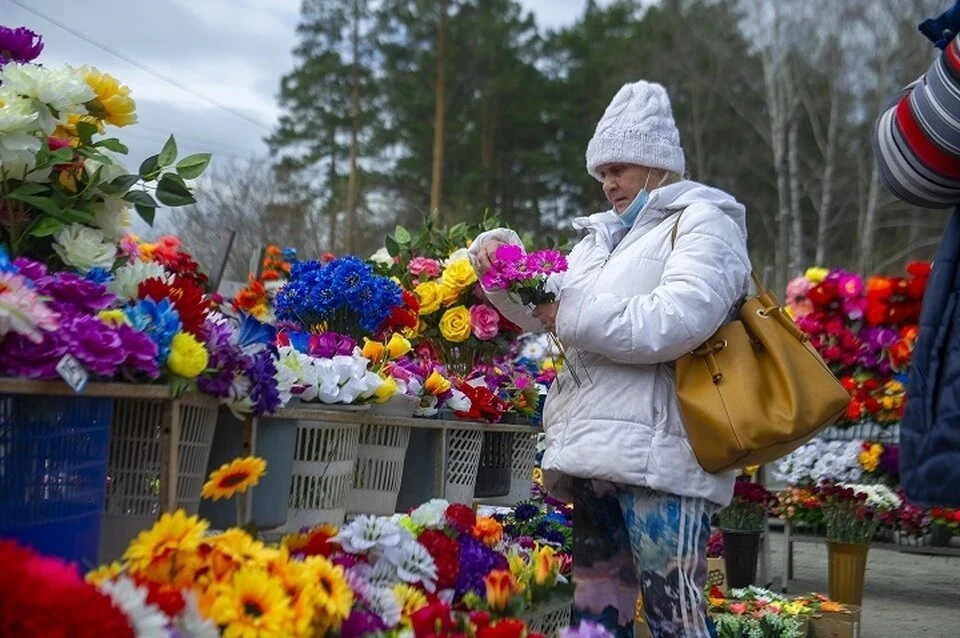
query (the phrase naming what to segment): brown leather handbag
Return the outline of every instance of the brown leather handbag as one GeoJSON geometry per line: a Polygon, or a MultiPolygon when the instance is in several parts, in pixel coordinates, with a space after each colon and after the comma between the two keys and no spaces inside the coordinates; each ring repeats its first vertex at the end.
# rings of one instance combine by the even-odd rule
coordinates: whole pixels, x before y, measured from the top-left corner
{"type": "MultiPolygon", "coordinates": [[[[846,410],[850,397],[802,332],[753,272],[757,295],[746,299],[740,308],[738,318],[724,325],[702,346],[676,361],[676,385],[679,402],[691,446],[701,466],[710,473],[770,462],[788,454],[805,443],[838,418],[846,410]]],[[[674,246],[679,228],[679,216],[671,234],[674,246]]]]}

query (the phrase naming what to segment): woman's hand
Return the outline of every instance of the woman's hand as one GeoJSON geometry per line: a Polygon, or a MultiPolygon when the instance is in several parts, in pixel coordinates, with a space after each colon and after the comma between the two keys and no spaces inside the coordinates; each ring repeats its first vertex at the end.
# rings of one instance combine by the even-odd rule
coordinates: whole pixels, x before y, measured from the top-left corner
{"type": "Polygon", "coordinates": [[[478,252],[475,257],[473,264],[478,276],[482,276],[489,270],[490,270],[495,259],[495,255],[498,247],[507,243],[503,241],[495,239],[489,239],[480,246],[478,252]]]}
{"type": "Polygon", "coordinates": [[[558,309],[558,303],[555,302],[547,304],[543,304],[536,306],[533,312],[534,317],[538,319],[546,330],[555,333],[556,331],[556,317],[558,309]]]}

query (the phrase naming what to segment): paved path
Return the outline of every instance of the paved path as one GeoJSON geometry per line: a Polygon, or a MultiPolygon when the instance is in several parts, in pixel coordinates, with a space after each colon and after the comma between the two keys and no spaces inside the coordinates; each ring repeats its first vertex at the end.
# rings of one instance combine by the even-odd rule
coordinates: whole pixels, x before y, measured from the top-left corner
{"type": "MultiPolygon", "coordinates": [[[[893,638],[922,636],[932,638],[960,638],[960,557],[923,556],[873,547],[868,558],[861,638],[893,638]]],[[[794,579],[790,584],[789,593],[800,593],[810,591],[827,592],[827,552],[825,544],[797,543],[794,547],[794,579]]],[[[782,535],[774,532],[771,540],[773,590],[780,587],[782,535]]]]}

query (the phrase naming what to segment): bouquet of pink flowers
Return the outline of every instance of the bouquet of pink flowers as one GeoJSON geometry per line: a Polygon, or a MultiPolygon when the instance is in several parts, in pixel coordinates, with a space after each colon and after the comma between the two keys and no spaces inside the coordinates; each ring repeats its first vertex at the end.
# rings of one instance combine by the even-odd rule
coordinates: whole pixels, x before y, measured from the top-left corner
{"type": "Polygon", "coordinates": [[[555,293],[547,290],[546,285],[549,275],[567,271],[567,261],[563,254],[556,250],[543,250],[525,254],[521,246],[505,244],[497,247],[494,264],[482,277],[483,287],[488,290],[504,290],[518,297],[523,305],[537,305],[552,303],[557,299],[555,293]]]}

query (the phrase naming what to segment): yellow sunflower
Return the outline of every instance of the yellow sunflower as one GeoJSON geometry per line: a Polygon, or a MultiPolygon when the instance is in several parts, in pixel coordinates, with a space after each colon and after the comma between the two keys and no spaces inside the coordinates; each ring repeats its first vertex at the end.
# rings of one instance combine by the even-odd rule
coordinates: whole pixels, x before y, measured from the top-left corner
{"type": "Polygon", "coordinates": [[[315,603],[316,615],[316,621],[337,628],[349,616],[353,601],[353,593],[345,578],[343,567],[335,566],[326,558],[319,556],[308,557],[305,562],[312,573],[312,581],[317,584],[315,603]]]}
{"type": "Polygon", "coordinates": [[[205,538],[202,544],[202,551],[214,579],[219,581],[230,576],[235,571],[249,563],[264,564],[266,560],[264,544],[254,539],[246,532],[237,528],[231,528],[224,532],[211,537],[205,538]]]}
{"type": "Polygon", "coordinates": [[[187,577],[195,559],[196,553],[208,523],[195,516],[187,516],[183,510],[178,510],[172,513],[165,513],[151,529],[141,532],[127,548],[124,557],[133,573],[140,573],[157,582],[180,582],[182,578],[187,577]]]}
{"type": "Polygon", "coordinates": [[[130,97],[130,89],[120,84],[117,79],[94,68],[83,68],[84,74],[87,83],[96,95],[93,101],[87,104],[88,110],[92,115],[119,127],[130,125],[137,121],[135,101],[130,97]]]}
{"type": "Polygon", "coordinates": [[[315,605],[318,585],[312,580],[312,571],[309,566],[302,561],[290,560],[286,550],[280,550],[267,562],[267,571],[281,582],[285,592],[290,601],[290,605],[294,635],[299,636],[313,636],[311,629],[315,613],[315,605]]]}
{"type": "Polygon", "coordinates": [[[281,638],[291,635],[292,612],[289,608],[289,601],[279,580],[256,568],[246,567],[236,572],[228,583],[221,584],[217,590],[217,594],[210,611],[211,619],[222,627],[223,638],[281,638]]]}
{"type": "Polygon", "coordinates": [[[416,588],[406,583],[400,583],[394,586],[393,591],[401,607],[402,617],[407,619],[428,604],[427,598],[423,592],[416,588]]]}
{"type": "Polygon", "coordinates": [[[202,488],[202,497],[217,500],[223,498],[229,498],[237,494],[241,494],[251,487],[257,485],[261,477],[266,473],[266,462],[260,457],[245,457],[233,460],[211,473],[208,481],[202,488]]]}
{"type": "Polygon", "coordinates": [[[112,580],[121,574],[124,570],[123,564],[117,561],[103,565],[87,573],[85,577],[86,582],[98,588],[104,582],[112,580]]]}

